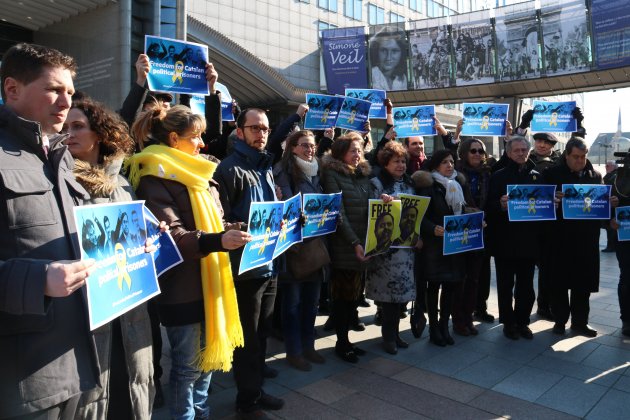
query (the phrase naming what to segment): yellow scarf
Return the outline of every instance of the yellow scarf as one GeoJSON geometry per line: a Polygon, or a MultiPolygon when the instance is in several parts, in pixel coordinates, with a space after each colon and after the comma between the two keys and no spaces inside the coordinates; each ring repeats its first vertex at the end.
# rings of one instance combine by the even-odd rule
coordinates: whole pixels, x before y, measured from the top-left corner
{"type": "MultiPolygon", "coordinates": [[[[205,313],[206,348],[200,350],[199,366],[202,371],[220,370],[229,371],[232,363],[234,347],[245,345],[239,315],[229,257],[226,252],[214,252],[201,259],[201,276],[205,313]]],[[[224,230],[217,206],[208,189],[208,183],[218,165],[199,156],[193,156],[170,147],[161,145],[151,145],[129,159],[125,164],[129,171],[129,179],[134,189],[137,189],[141,176],[153,176],[178,182],[187,187],[192,207],[196,229],[210,233],[218,233],[224,230]]]]}

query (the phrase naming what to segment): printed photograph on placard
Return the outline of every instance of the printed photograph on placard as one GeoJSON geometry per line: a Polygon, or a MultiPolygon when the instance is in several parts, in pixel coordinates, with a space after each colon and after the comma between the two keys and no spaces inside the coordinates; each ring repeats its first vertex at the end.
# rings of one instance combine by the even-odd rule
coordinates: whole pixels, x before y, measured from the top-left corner
{"type": "Polygon", "coordinates": [[[410,52],[410,63],[412,68],[413,88],[417,90],[431,88],[443,88],[452,86],[451,77],[451,70],[449,36],[445,17],[431,20],[409,22],[411,27],[409,32],[410,52]],[[436,26],[427,27],[430,21],[433,26],[437,22],[436,26]]]}
{"type": "Polygon", "coordinates": [[[324,129],[335,127],[336,122],[340,109],[345,97],[341,96],[337,96],[317,94],[306,94],[306,101],[309,109],[304,118],[304,128],[314,130],[326,130],[324,129]]]}
{"type": "Polygon", "coordinates": [[[395,200],[385,204],[383,200],[370,199],[368,207],[368,224],[365,244],[365,256],[371,256],[386,253],[392,245],[394,239],[400,236],[399,228],[401,212],[401,201],[395,200]]]}
{"type": "Polygon", "coordinates": [[[506,193],[508,197],[507,208],[508,206],[508,217],[510,222],[553,220],[556,220],[556,209],[554,199],[555,197],[556,185],[520,184],[518,185],[508,185],[506,193]]]}
{"type": "Polygon", "coordinates": [[[284,201],[283,205],[281,226],[280,231],[273,255],[274,258],[278,257],[295,243],[302,242],[302,227],[300,222],[300,218],[302,199],[301,193],[299,193],[289,199],[284,201]]]}
{"type": "Polygon", "coordinates": [[[251,269],[265,265],[273,260],[276,243],[281,231],[283,202],[256,202],[251,204],[248,222],[248,231],[253,237],[252,241],[248,243],[244,246],[239,268],[239,275],[251,269]]]}
{"type": "Polygon", "coordinates": [[[552,102],[533,100],[533,106],[534,114],[531,123],[531,128],[532,132],[575,132],[577,129],[577,122],[573,116],[572,113],[576,107],[576,101],[552,102]]]}
{"type": "Polygon", "coordinates": [[[611,185],[587,184],[562,184],[562,191],[564,195],[562,199],[562,210],[564,219],[591,219],[606,220],[610,219],[611,212],[610,199],[611,185]]]}
{"type": "Polygon", "coordinates": [[[505,136],[506,132],[506,121],[509,110],[509,104],[483,103],[463,103],[463,115],[464,123],[461,134],[468,136],[505,136]]]}
{"type": "Polygon", "coordinates": [[[496,74],[494,40],[489,10],[467,14],[452,16],[452,48],[455,58],[455,78],[457,86],[490,83],[494,83],[496,74]]]}
{"type": "Polygon", "coordinates": [[[535,11],[531,3],[520,3],[495,9],[495,25],[497,56],[497,81],[513,81],[540,77],[542,68],[541,47],[538,37],[538,25],[535,11]]]}
{"type": "Polygon", "coordinates": [[[546,75],[551,76],[563,74],[582,72],[590,70],[592,59],[586,9],[583,0],[541,0],[541,14],[546,75]]]}
{"type": "Polygon", "coordinates": [[[335,126],[339,128],[361,132],[365,131],[365,123],[368,121],[369,117],[370,108],[372,105],[370,101],[360,99],[345,97],[338,115],[335,126]]]}
{"type": "Polygon", "coordinates": [[[370,82],[372,89],[379,89],[387,91],[408,90],[408,71],[407,67],[408,61],[408,42],[403,22],[398,24],[394,23],[386,25],[370,25],[370,36],[368,42],[369,48],[370,82]]]}
{"type": "Polygon", "coordinates": [[[342,192],[331,194],[304,194],[302,211],[305,222],[303,229],[303,237],[306,238],[325,235],[336,231],[339,212],[341,202],[342,192]]]}
{"type": "Polygon", "coordinates": [[[399,194],[397,198],[401,200],[401,214],[399,226],[400,235],[393,240],[391,248],[411,248],[415,247],[420,237],[420,227],[430,201],[430,197],[421,196],[406,194],[399,194]]]}
{"type": "Polygon", "coordinates": [[[384,101],[386,97],[386,91],[377,89],[346,89],[345,94],[347,97],[370,101],[371,105],[369,115],[369,119],[386,119],[386,108],[384,104],[384,101]]]}
{"type": "Polygon", "coordinates": [[[403,138],[413,136],[436,135],[437,133],[434,124],[433,116],[435,115],[435,105],[424,105],[422,106],[400,107],[394,107],[392,110],[394,122],[394,128],[398,137],[403,138]]]}
{"type": "Polygon", "coordinates": [[[466,252],[484,248],[483,231],[483,224],[484,212],[477,212],[473,213],[449,216],[444,216],[444,228],[443,251],[443,255],[448,255],[466,252]]]}

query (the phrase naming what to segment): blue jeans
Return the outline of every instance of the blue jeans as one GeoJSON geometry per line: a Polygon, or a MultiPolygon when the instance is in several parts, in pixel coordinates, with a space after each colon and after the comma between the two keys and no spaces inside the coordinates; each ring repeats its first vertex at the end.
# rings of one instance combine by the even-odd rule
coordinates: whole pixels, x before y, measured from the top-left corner
{"type": "Polygon", "coordinates": [[[292,356],[297,356],[301,355],[304,349],[309,350],[314,348],[314,327],[319,299],[321,286],[320,287],[322,274],[320,273],[316,280],[299,282],[292,281],[281,284],[282,290],[282,327],[284,335],[284,341],[287,355],[292,356]]]}
{"type": "Polygon", "coordinates": [[[170,374],[170,413],[172,419],[184,419],[191,420],[197,418],[209,418],[210,410],[207,401],[212,372],[201,372],[196,365],[201,348],[205,347],[205,323],[198,323],[188,325],[172,327],[166,327],[167,335],[170,343],[172,364],[170,374]]]}

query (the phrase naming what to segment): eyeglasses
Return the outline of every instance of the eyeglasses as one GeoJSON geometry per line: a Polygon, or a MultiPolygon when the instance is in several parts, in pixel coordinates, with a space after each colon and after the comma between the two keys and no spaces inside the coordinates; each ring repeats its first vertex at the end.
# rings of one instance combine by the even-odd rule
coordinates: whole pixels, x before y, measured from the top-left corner
{"type": "Polygon", "coordinates": [[[297,144],[304,149],[313,150],[317,149],[316,148],[316,145],[314,144],[307,143],[297,144]]]}
{"type": "Polygon", "coordinates": [[[258,125],[251,125],[249,126],[245,126],[242,128],[249,128],[253,131],[252,132],[257,134],[261,132],[265,134],[267,134],[271,132],[271,128],[266,127],[262,127],[258,125]]]}
{"type": "Polygon", "coordinates": [[[471,148],[470,150],[469,148],[469,152],[472,154],[483,154],[485,153],[483,149],[475,149],[471,148]]]}

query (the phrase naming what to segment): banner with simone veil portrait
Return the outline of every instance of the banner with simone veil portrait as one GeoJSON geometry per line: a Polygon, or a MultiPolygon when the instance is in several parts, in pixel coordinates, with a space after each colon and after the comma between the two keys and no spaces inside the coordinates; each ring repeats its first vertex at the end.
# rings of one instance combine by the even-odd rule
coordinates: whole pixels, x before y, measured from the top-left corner
{"type": "Polygon", "coordinates": [[[322,59],[324,67],[328,94],[344,94],[346,88],[368,88],[367,73],[367,63],[364,26],[350,28],[339,28],[323,30],[321,39],[322,47],[322,59]]]}
{"type": "Polygon", "coordinates": [[[444,216],[444,228],[443,255],[448,255],[466,252],[484,248],[483,227],[484,212],[477,212],[473,213],[449,216],[444,216]]]}
{"type": "Polygon", "coordinates": [[[143,201],[130,202],[81,206],[74,208],[75,220],[78,230],[82,259],[92,258],[96,260],[95,267],[86,281],[90,329],[95,329],[114,319],[160,293],[152,253],[145,253],[145,243],[147,235],[143,209],[143,201]]]}
{"type": "Polygon", "coordinates": [[[468,136],[505,136],[506,132],[506,122],[509,111],[509,104],[487,103],[463,103],[463,115],[464,123],[461,134],[468,136]]]}
{"type": "Polygon", "coordinates": [[[208,47],[204,45],[167,38],[145,35],[145,54],[149,57],[150,65],[150,70],[147,77],[147,82],[150,90],[175,93],[209,95],[209,88],[205,73],[205,66],[208,61],[208,47]]]}
{"type": "Polygon", "coordinates": [[[394,239],[400,236],[399,228],[401,212],[401,201],[396,199],[386,204],[383,200],[377,199],[370,199],[368,206],[368,224],[366,236],[364,253],[366,257],[386,253],[392,245],[394,239]]]}
{"type": "Polygon", "coordinates": [[[563,194],[562,203],[563,219],[589,219],[606,220],[610,219],[611,213],[610,199],[611,185],[591,184],[563,184],[562,189],[563,194]]]}

